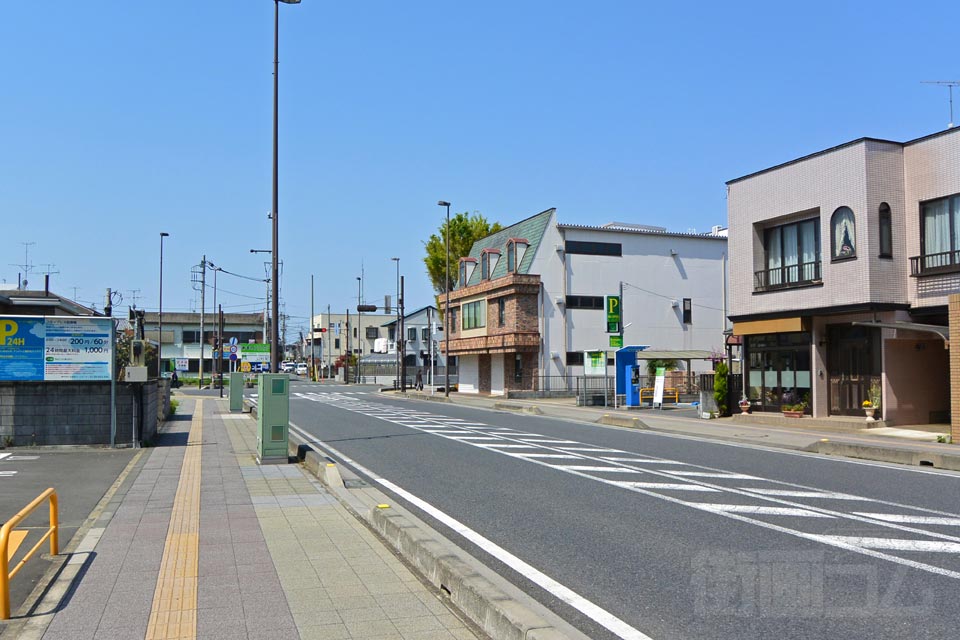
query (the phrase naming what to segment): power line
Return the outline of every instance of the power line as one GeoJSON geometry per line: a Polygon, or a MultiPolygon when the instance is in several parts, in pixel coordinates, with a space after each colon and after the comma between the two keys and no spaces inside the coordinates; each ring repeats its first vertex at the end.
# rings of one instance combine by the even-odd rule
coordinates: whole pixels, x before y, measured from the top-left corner
{"type": "MultiPolygon", "coordinates": [[[[624,281],[623,284],[648,294],[667,300],[676,300],[675,296],[666,295],[652,291],[643,288],[624,281]]],[[[720,308],[694,303],[692,301],[692,306],[700,308],[724,312],[724,310],[720,308]]]]}

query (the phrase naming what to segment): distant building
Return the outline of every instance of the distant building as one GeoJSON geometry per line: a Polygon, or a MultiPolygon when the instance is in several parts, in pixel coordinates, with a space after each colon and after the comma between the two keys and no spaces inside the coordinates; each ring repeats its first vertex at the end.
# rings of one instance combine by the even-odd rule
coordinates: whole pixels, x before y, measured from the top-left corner
{"type": "Polygon", "coordinates": [[[86,306],[46,290],[33,291],[35,290],[6,289],[0,291],[0,315],[68,316],[101,316],[103,315],[86,306]]]}
{"type": "MultiPolygon", "coordinates": [[[[159,337],[161,344],[161,371],[171,371],[170,362],[176,359],[188,359],[188,373],[198,373],[201,354],[201,344],[203,344],[204,373],[212,372],[214,339],[216,336],[216,314],[205,314],[203,334],[201,337],[199,313],[164,312],[163,319],[162,336],[158,336],[158,314],[154,312],[145,312],[144,317],[145,338],[156,344],[159,337]]],[[[239,344],[254,343],[264,343],[263,324],[263,313],[224,313],[224,326],[223,337],[226,344],[234,337],[239,344]]]]}

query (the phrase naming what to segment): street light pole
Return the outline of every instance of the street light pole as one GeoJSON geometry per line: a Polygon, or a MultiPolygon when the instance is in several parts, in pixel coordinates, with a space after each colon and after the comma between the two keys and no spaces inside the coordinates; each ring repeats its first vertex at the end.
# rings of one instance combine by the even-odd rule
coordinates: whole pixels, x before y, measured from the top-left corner
{"type": "Polygon", "coordinates": [[[358,283],[358,308],[357,333],[358,355],[356,371],[356,383],[360,385],[360,358],[363,354],[362,331],[362,312],[359,307],[363,304],[362,299],[362,277],[357,276],[356,279],[358,283]]]}
{"type": "Polygon", "coordinates": [[[278,372],[280,359],[279,322],[279,279],[278,256],[278,105],[279,4],[281,1],[286,4],[299,4],[301,0],[275,0],[273,95],[273,151],[272,174],[272,207],[271,211],[272,227],[272,249],[271,282],[272,292],[271,311],[272,315],[271,324],[271,372],[278,372]]]}
{"type": "Polygon", "coordinates": [[[158,345],[157,350],[158,372],[158,379],[162,377],[162,323],[163,313],[162,304],[163,282],[163,250],[164,238],[170,235],[166,232],[160,232],[160,252],[159,275],[159,299],[158,322],[158,345]]]}
{"type": "Polygon", "coordinates": [[[449,370],[450,364],[449,341],[449,315],[450,311],[449,304],[449,292],[450,250],[450,202],[440,200],[437,204],[446,208],[446,225],[445,232],[446,258],[446,267],[444,288],[445,293],[444,330],[445,338],[445,397],[449,397],[449,370]]]}
{"type": "Polygon", "coordinates": [[[392,257],[391,260],[396,262],[396,321],[395,328],[396,378],[397,384],[399,387],[400,373],[400,366],[401,358],[399,349],[400,313],[399,300],[400,292],[399,257],[392,257]]]}

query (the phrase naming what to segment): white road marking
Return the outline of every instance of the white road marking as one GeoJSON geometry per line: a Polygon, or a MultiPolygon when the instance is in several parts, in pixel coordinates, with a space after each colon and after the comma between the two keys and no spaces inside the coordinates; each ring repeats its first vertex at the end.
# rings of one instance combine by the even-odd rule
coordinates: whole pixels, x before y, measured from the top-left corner
{"type": "Polygon", "coordinates": [[[0,471],[0,477],[9,477],[14,475],[17,474],[17,470],[6,470],[4,471],[0,471]]]}
{"type": "Polygon", "coordinates": [[[576,442],[568,440],[556,440],[546,439],[532,438],[522,437],[524,438],[517,438],[522,441],[540,444],[580,444],[576,442]]]}
{"type": "Polygon", "coordinates": [[[636,458],[614,457],[610,457],[602,456],[601,459],[606,461],[630,463],[653,464],[659,464],[685,466],[691,466],[686,463],[675,461],[660,459],[636,458]]]}
{"type": "Polygon", "coordinates": [[[30,461],[39,459],[39,456],[21,455],[11,454],[7,461],[30,461]]]}
{"type": "Polygon", "coordinates": [[[895,522],[919,524],[937,525],[960,526],[960,518],[912,515],[890,514],[860,512],[856,512],[856,515],[888,522],[895,522]]]}
{"type": "Polygon", "coordinates": [[[496,444],[476,443],[478,447],[498,449],[537,449],[534,445],[505,444],[496,444]]]}
{"type": "Polygon", "coordinates": [[[599,472],[643,474],[642,471],[635,470],[622,467],[575,465],[549,465],[552,467],[558,469],[572,471],[590,471],[599,472]]]}
{"type": "Polygon", "coordinates": [[[537,453],[515,452],[510,452],[506,454],[515,457],[541,459],[581,459],[577,456],[564,454],[545,454],[537,453]]]}
{"type": "Polygon", "coordinates": [[[9,453],[0,453],[0,460],[1,460],[13,454],[9,453]]]}
{"type": "Polygon", "coordinates": [[[629,488],[649,490],[675,490],[688,491],[711,492],[719,492],[719,490],[712,488],[694,484],[661,483],[653,482],[610,481],[609,483],[618,486],[629,488]]]}
{"type": "Polygon", "coordinates": [[[853,500],[871,502],[874,500],[868,498],[840,493],[820,491],[787,490],[777,489],[769,489],[761,487],[741,487],[740,490],[770,496],[794,497],[807,498],[817,498],[841,500],[853,500]]]}
{"type": "Polygon", "coordinates": [[[490,436],[456,436],[451,439],[466,441],[496,441],[501,439],[496,437],[490,436]]]}
{"type": "Polygon", "coordinates": [[[903,551],[952,553],[960,553],[960,543],[937,541],[878,538],[863,537],[833,536],[822,535],[813,537],[817,539],[822,539],[822,541],[834,543],[838,542],[864,548],[875,549],[883,549],[903,551]]]}
{"type": "Polygon", "coordinates": [[[804,517],[825,518],[834,518],[834,516],[819,513],[800,508],[758,506],[750,505],[709,504],[690,502],[688,506],[707,511],[729,513],[741,513],[757,515],[778,515],[804,517]]]}
{"type": "Polygon", "coordinates": [[[559,447],[565,451],[573,452],[606,453],[616,452],[617,451],[607,448],[593,448],[571,447],[559,447]]]}
{"type": "Polygon", "coordinates": [[[671,470],[664,470],[664,472],[672,475],[684,477],[696,477],[729,479],[748,480],[760,480],[761,478],[745,474],[718,472],[706,472],[671,470]]]}

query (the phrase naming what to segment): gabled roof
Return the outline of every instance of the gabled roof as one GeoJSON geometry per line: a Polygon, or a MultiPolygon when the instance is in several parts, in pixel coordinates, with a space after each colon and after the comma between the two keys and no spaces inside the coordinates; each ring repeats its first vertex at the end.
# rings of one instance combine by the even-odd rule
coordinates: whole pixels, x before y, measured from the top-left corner
{"type": "MultiPolygon", "coordinates": [[[[469,257],[479,260],[481,253],[484,249],[498,249],[501,253],[501,257],[497,262],[496,267],[490,275],[490,279],[495,279],[507,275],[506,245],[508,240],[520,238],[526,239],[529,243],[522,260],[517,266],[516,273],[523,274],[528,273],[533,260],[551,219],[557,209],[551,208],[516,223],[482,239],[476,241],[472,246],[469,257]]],[[[474,285],[481,282],[481,269],[475,269],[466,286],[474,285]]],[[[461,289],[461,283],[457,282],[455,289],[461,289]]]]}
{"type": "Polygon", "coordinates": [[[0,292],[0,304],[13,308],[18,307],[40,307],[60,310],[67,315],[82,316],[100,316],[101,314],[86,306],[67,298],[45,290],[32,290],[11,289],[0,292]]]}

